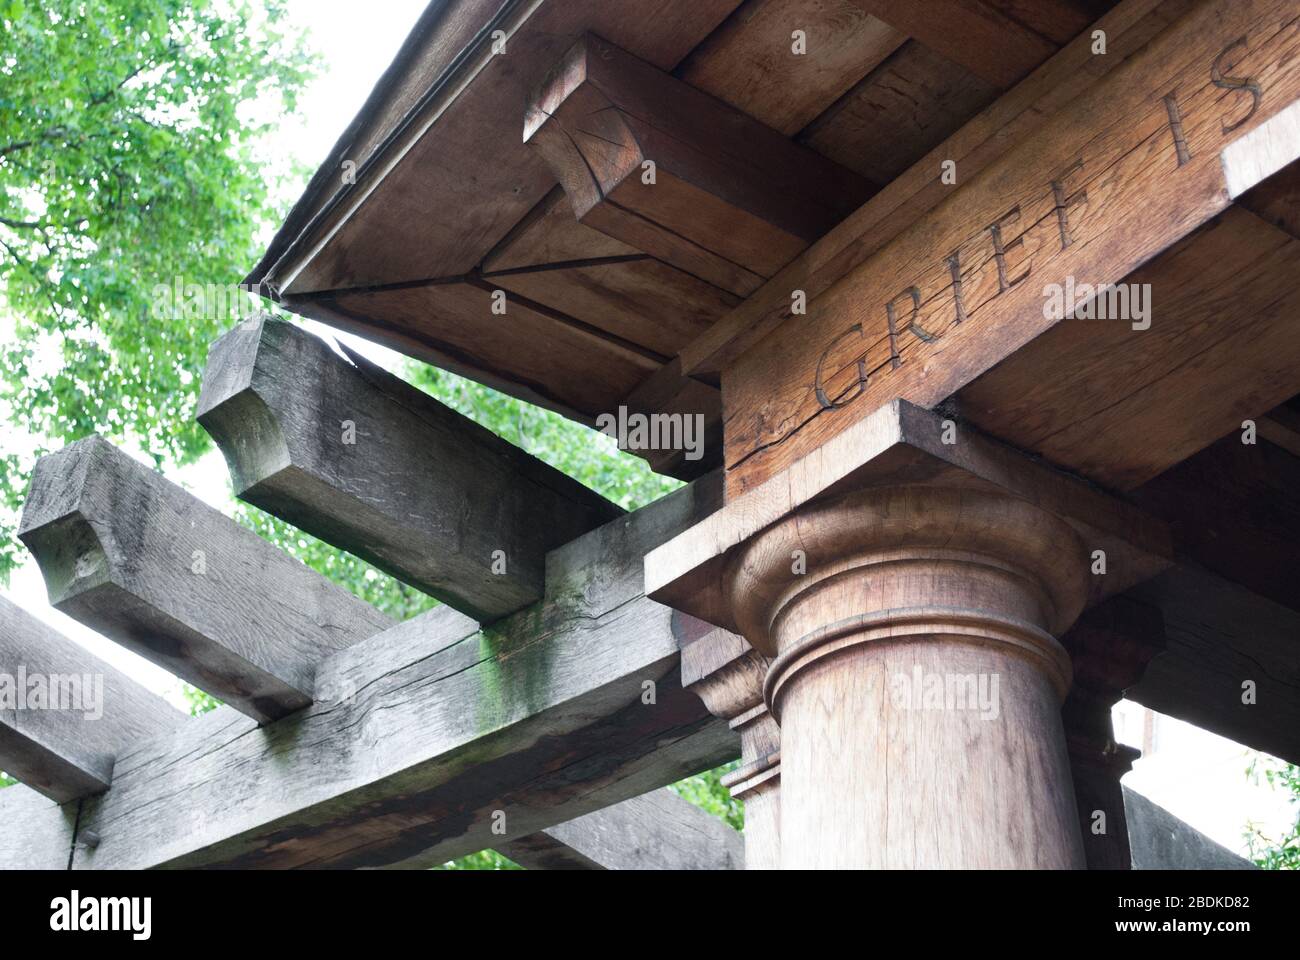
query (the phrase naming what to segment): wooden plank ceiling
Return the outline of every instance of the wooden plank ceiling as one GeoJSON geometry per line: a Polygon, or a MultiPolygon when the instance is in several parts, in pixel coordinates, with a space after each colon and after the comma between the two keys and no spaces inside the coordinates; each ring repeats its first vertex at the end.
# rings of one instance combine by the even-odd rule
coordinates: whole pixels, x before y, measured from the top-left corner
{"type": "MultiPolygon", "coordinates": [[[[640,247],[580,221],[536,146],[523,142],[526,107],[573,44],[589,32],[755,120],[844,170],[838,184],[813,185],[844,214],[904,171],[1112,6],[1111,0],[953,0],[923,4],[875,0],[663,0],[628,8],[605,0],[455,0],[431,8],[356,122],[345,135],[249,280],[269,284],[289,309],[355,332],[586,422],[614,409],[814,239],[806,238],[737,271],[735,283],[645,240],[640,247]],[[862,191],[845,210],[841,194],[850,179],[862,191]],[[507,294],[506,316],[491,311],[496,289],[507,294]],[[505,52],[491,54],[493,30],[505,35],[505,52]]],[[[706,465],[676,460],[660,468],[687,473],[706,465]]]]}

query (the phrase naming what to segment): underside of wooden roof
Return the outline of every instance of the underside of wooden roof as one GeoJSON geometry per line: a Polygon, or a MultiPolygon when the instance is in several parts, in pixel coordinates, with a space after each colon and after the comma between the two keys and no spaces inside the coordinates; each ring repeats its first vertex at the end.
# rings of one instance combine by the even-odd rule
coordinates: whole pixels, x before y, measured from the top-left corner
{"type": "MultiPolygon", "coordinates": [[[[1039,65],[1113,4],[1105,0],[1058,0],[1030,5],[1007,0],[922,5],[874,0],[671,0],[636,5],[602,0],[455,0],[432,4],[395,63],[309,188],[248,281],[267,284],[289,310],[344,328],[588,423],[647,391],[644,385],[810,243],[1039,65]],[[791,144],[789,171],[807,181],[800,205],[830,204],[814,235],[773,242],[759,230],[721,226],[720,232],[761,247],[746,264],[744,250],[707,263],[630,229],[603,228],[593,215],[579,219],[536,142],[525,142],[525,112],[572,45],[588,34],[750,119],[791,144]],[[508,316],[492,312],[492,292],[504,291],[508,316]]],[[[690,400],[694,411],[717,419],[716,378],[705,374],[690,400]]],[[[688,477],[713,464],[678,461],[656,467],[688,477]]],[[[709,218],[697,204],[679,215],[687,222],[709,218]]],[[[779,202],[775,187],[752,202],[760,208],[779,202]]]]}

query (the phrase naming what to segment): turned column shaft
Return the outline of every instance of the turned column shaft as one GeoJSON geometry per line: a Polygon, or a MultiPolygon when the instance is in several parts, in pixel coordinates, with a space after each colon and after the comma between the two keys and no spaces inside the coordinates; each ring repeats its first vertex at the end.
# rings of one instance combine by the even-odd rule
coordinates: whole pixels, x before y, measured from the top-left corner
{"type": "Polygon", "coordinates": [[[756,650],[773,657],[764,685],[765,701],[780,727],[782,868],[1078,868],[1084,861],[1060,708],[1070,681],[1069,658],[1055,638],[1079,614],[1086,592],[1086,553],[1071,527],[1022,501],[968,490],[920,487],[862,490],[798,510],[748,543],[728,569],[735,619],[756,650]]]}

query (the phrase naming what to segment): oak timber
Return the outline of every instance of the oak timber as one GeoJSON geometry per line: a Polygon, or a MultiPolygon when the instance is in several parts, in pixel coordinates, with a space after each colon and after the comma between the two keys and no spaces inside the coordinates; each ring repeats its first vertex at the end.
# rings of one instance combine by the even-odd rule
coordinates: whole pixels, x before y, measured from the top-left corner
{"type": "Polygon", "coordinates": [[[535,146],[564,188],[578,220],[735,294],[749,293],[865,199],[870,188],[850,173],[780,134],[631,55],[591,33],[569,50],[530,103],[524,126],[524,141],[535,146]],[[653,178],[648,178],[646,164],[653,165],[653,178]]]}
{"type": "Polygon", "coordinates": [[[728,492],[739,493],[832,436],[889,394],[932,405],[1057,323],[1045,308],[1048,284],[1115,282],[1229,205],[1217,153],[1300,95],[1300,59],[1287,53],[1300,46],[1300,20],[1287,20],[1277,0],[1257,0],[1225,8],[1202,4],[1064,110],[821,297],[727,370],[728,492]],[[1178,85],[1177,125],[1164,95],[1178,85]],[[1243,79],[1224,100],[1225,77],[1243,79]],[[830,401],[819,401],[815,388],[822,388],[830,401]]]}
{"type": "Polygon", "coordinates": [[[976,75],[1000,88],[1008,88],[1022,79],[1056,50],[1056,44],[1004,14],[995,7],[980,0],[927,0],[924,4],[911,0],[854,0],[861,8],[966,68],[976,75]]]}
{"type": "Polygon", "coordinates": [[[79,806],[78,802],[56,803],[21,782],[0,790],[0,868],[11,870],[66,870],[71,863],[79,806]]]}
{"type": "Polygon", "coordinates": [[[601,412],[612,410],[641,380],[660,367],[664,359],[651,351],[507,289],[503,300],[494,297],[495,281],[480,279],[336,292],[308,301],[288,301],[294,311],[360,335],[373,335],[374,318],[383,318],[384,342],[406,353],[588,424],[601,412]]]}
{"type": "Polygon", "coordinates": [[[270,281],[279,291],[292,294],[467,273],[555,183],[538,157],[518,138],[519,109],[563,52],[587,30],[598,33],[662,70],[670,69],[733,10],[739,0],[656,0],[653,12],[630,18],[620,5],[601,0],[521,0],[505,6],[495,25],[505,36],[505,48],[486,30],[477,34],[358,174],[355,183],[290,245],[275,264],[249,279],[270,281]],[[477,144],[491,144],[491,163],[485,163],[477,144]]]}
{"type": "Polygon", "coordinates": [[[679,65],[674,74],[693,87],[726,102],[746,114],[790,137],[799,132],[904,42],[906,34],[867,14],[852,0],[747,0],[679,65]],[[803,32],[804,52],[796,52],[794,30],[803,32]]]}
{"type": "MultiPolygon", "coordinates": [[[[548,559],[547,598],[485,630],[449,608],[438,608],[325,658],[317,671],[313,705],[262,729],[227,707],[193,719],[174,735],[139,745],[118,757],[112,789],[83,808],[82,827],[102,835],[96,849],[75,852],[74,867],[217,866],[428,866],[529,834],[661,787],[730,759],[739,751],[733,735],[680,686],[672,611],[644,598],[642,567],[645,550],[689,525],[720,502],[717,482],[700,482],[554,550],[548,559]],[[498,809],[505,813],[506,836],[492,832],[498,809]]],[[[49,813],[30,829],[48,830],[49,813]]]]}
{"type": "Polygon", "coordinates": [[[735,870],[744,868],[744,850],[741,834],[719,819],[699,809],[670,790],[664,788],[558,825],[505,845],[498,844],[498,851],[528,869],[710,870],[735,870]]]}
{"type": "Polygon", "coordinates": [[[0,768],[23,783],[59,803],[101,792],[109,787],[116,753],[134,741],[172,731],[185,719],[183,714],[4,597],[0,597],[0,672],[11,686],[12,702],[0,702],[0,768]],[[30,679],[37,678],[44,692],[40,703],[31,702],[30,679]]]}
{"type": "Polygon", "coordinates": [[[377,610],[95,436],[40,459],[34,471],[18,534],[40,565],[53,606],[259,721],[271,721],[310,704],[317,661],[391,625],[377,610]]]}
{"type": "Polygon", "coordinates": [[[932,405],[1052,325],[1043,308],[1045,284],[1074,279],[1093,284],[1114,282],[1228,206],[1218,151],[1294,101],[1300,90],[1300,59],[1289,55],[1300,43],[1300,23],[1276,0],[1198,7],[1079,99],[809,306],[809,318],[795,317],[729,369],[726,408],[728,490],[738,493],[824,441],[888,395],[932,405]],[[820,383],[840,407],[819,403],[814,390],[820,383]],[[1241,79],[1224,99],[1225,77],[1241,79]],[[1176,112],[1163,97],[1177,86],[1176,112]]]}
{"type": "Polygon", "coordinates": [[[1115,490],[1132,491],[1240,425],[1244,419],[1280,404],[1300,391],[1300,296],[1293,279],[1300,274],[1300,241],[1235,204],[1191,235],[1121,281],[1129,291],[1143,291],[1149,322],[1139,323],[1127,317],[1065,319],[959,391],[961,413],[993,435],[1115,490]]]}
{"type": "Polygon", "coordinates": [[[764,698],[781,727],[781,864],[784,869],[957,868],[1081,868],[1084,863],[1059,707],[1069,683],[1069,659],[1055,638],[1077,616],[1089,591],[1086,549],[1070,526],[1025,501],[999,492],[951,487],[940,485],[857,488],[804,505],[747,541],[725,573],[732,614],[756,649],[774,658],[764,684],[764,698]],[[803,552],[806,570],[791,564],[803,552]]]}
{"type": "Polygon", "coordinates": [[[1103,550],[1107,558],[1106,574],[1091,578],[1088,602],[1095,603],[1143,581],[1170,565],[1170,536],[1163,524],[1075,478],[1055,471],[965,426],[900,400],[879,408],[761,485],[728,501],[727,506],[646,556],[647,590],[654,598],[701,619],[738,633],[721,573],[742,543],[801,507],[855,488],[910,484],[945,485],[1010,494],[1067,520],[1090,551],[1103,550]]]}
{"type": "Polygon", "coordinates": [[[959,183],[968,181],[1110,72],[1195,4],[1197,0],[1125,0],[1094,25],[1108,34],[1108,54],[1102,58],[1091,54],[1091,37],[1079,36],[1023,81],[901,174],[680,355],[684,373],[691,376],[714,375],[791,316],[791,291],[802,289],[811,301],[889,242],[921,216],[947,198],[952,190],[938,178],[944,159],[957,163],[959,183]]]}
{"type": "Polygon", "coordinates": [[[246,321],[212,345],[197,416],[225,454],[238,497],[360,558],[482,622],[491,622],[542,597],[547,552],[622,514],[621,509],[563,474],[351,351],[345,360],[320,339],[291,324],[263,316],[246,321]]]}
{"type": "Polygon", "coordinates": [[[1300,761],[1300,613],[1265,599],[1239,586],[1189,564],[1181,564],[1131,591],[1131,597],[1161,609],[1167,638],[1167,651],[1153,660],[1138,683],[1124,694],[1131,700],[1295,764],[1300,761]],[[1254,686],[1254,703],[1244,701],[1248,681],[1254,686]]]}
{"type": "Polygon", "coordinates": [[[908,41],[798,135],[798,140],[875,183],[888,184],[945,139],[997,96],[998,89],[915,41],[908,41]]]}

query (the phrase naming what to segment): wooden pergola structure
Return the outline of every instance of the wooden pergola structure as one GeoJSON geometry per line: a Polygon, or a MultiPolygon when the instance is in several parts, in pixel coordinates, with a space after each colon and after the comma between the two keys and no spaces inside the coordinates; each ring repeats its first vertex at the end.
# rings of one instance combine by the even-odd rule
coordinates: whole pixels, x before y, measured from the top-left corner
{"type": "Polygon", "coordinates": [[[0,766],[39,790],[0,790],[0,863],[52,867],[420,867],[492,847],[529,866],[824,867],[1129,867],[1120,780],[1136,753],[1114,742],[1109,711],[1120,696],[1300,763],[1300,522],[1294,493],[1300,470],[1300,12],[1296,0],[456,0],[432,5],[251,276],[283,306],[589,423],[610,412],[700,417],[707,443],[699,460],[678,449],[638,450],[656,470],[691,481],[683,490],[629,514],[368,362],[271,318],[248,319],[212,346],[197,417],[224,451],[239,496],[445,602],[431,613],[397,624],[95,437],[39,462],[21,526],[57,607],[227,703],[188,721],[14,608],[0,603],[0,669],[104,674],[106,715],[94,725],[54,712],[0,715],[0,766]],[[743,856],[734,833],[661,788],[739,756],[729,787],[747,803],[743,856]]]}

